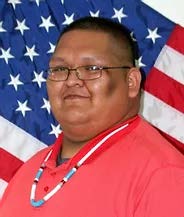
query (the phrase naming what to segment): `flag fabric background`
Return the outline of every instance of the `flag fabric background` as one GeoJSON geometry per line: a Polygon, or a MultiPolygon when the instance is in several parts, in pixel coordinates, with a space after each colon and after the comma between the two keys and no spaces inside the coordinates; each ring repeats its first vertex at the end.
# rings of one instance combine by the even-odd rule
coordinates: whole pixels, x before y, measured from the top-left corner
{"type": "Polygon", "coordinates": [[[135,36],[139,44],[140,51],[140,55],[137,63],[145,73],[147,78],[142,97],[142,104],[140,113],[177,147],[180,151],[184,152],[184,101],[184,44],[183,40],[184,36],[184,29],[170,20],[160,14],[139,0],[75,0],[2,0],[0,3],[0,124],[1,128],[0,133],[0,198],[9,182],[19,167],[37,151],[53,143],[56,138],[62,130],[56,120],[53,118],[46,92],[46,85],[45,70],[47,69],[49,60],[54,50],[58,38],[61,31],[64,27],[80,17],[87,16],[101,16],[110,18],[125,25],[131,30],[133,39],[135,36]]]}

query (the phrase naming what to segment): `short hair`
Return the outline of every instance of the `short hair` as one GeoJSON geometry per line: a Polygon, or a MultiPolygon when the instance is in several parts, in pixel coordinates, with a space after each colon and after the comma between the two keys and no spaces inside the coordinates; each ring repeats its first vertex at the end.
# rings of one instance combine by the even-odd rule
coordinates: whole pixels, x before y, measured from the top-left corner
{"type": "Polygon", "coordinates": [[[113,21],[113,20],[107,18],[97,17],[83,17],[73,22],[69,25],[64,28],[60,35],[59,40],[62,36],[62,35],[70,31],[75,30],[91,30],[98,31],[102,32],[107,33],[111,36],[117,41],[122,42],[120,41],[125,40],[130,50],[131,59],[133,66],[136,66],[136,61],[138,58],[139,52],[136,40],[134,41],[131,36],[129,29],[121,24],[113,21]]]}

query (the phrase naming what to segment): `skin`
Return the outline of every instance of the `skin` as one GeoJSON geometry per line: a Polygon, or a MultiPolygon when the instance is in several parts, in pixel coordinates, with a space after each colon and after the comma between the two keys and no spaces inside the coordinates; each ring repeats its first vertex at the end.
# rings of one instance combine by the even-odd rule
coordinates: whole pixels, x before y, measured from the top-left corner
{"type": "MultiPolygon", "coordinates": [[[[133,67],[130,69],[103,70],[101,77],[95,80],[85,81],[78,79],[74,71],[70,73],[68,80],[57,82],[47,80],[47,90],[53,114],[62,127],[64,135],[62,150],[61,154],[63,158],[70,158],[79,151],[84,144],[103,131],[129,119],[137,114],[139,107],[139,93],[141,77],[139,70],[133,67]]],[[[122,47],[117,46],[113,46],[114,40],[108,33],[85,30],[72,30],[72,31],[65,33],[60,39],[50,62],[50,67],[62,66],[66,66],[70,68],[75,68],[79,66],[88,65],[113,66],[118,66],[125,65],[132,66],[129,58],[126,44],[122,47]]]]}

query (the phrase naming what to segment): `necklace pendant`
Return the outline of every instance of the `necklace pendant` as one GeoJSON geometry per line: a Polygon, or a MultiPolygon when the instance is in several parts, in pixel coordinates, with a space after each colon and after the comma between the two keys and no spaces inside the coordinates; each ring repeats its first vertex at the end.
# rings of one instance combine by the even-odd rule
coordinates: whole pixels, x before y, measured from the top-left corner
{"type": "Polygon", "coordinates": [[[39,207],[45,203],[46,202],[42,199],[38,201],[36,201],[32,199],[31,200],[31,205],[34,207],[39,207]]]}

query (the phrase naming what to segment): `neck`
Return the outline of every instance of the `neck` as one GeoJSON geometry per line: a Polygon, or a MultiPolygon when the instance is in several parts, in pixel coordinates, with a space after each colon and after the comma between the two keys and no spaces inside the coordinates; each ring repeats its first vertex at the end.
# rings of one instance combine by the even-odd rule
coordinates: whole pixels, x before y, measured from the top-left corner
{"type": "Polygon", "coordinates": [[[64,135],[63,141],[61,153],[61,157],[64,158],[71,158],[88,142],[89,141],[74,141],[70,139],[65,136],[64,135]]]}
{"type": "Polygon", "coordinates": [[[84,125],[74,126],[76,125],[71,126],[63,127],[63,130],[64,134],[62,144],[61,157],[64,158],[71,158],[87,143],[93,138],[100,134],[102,132],[121,123],[123,123],[137,115],[137,111],[135,111],[124,117],[119,121],[110,125],[109,127],[100,126],[100,123],[92,125],[94,124],[90,122],[90,127],[88,124],[87,126],[83,124],[84,125]],[[99,129],[104,129],[102,130],[99,129]]]}

